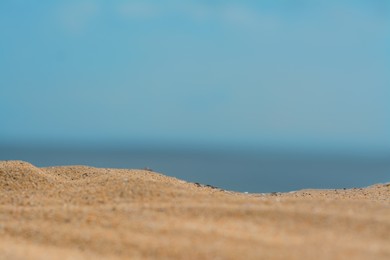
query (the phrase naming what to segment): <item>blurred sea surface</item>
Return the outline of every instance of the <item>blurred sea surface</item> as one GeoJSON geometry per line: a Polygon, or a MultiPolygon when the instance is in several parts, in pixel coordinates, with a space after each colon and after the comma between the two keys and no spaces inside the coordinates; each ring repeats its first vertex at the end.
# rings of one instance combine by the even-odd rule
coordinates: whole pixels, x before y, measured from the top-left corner
{"type": "Polygon", "coordinates": [[[86,147],[74,148],[64,147],[14,146],[0,145],[0,160],[20,160],[27,161],[39,167],[67,165],[84,165],[108,168],[148,169],[187,181],[211,185],[227,190],[255,193],[284,192],[310,188],[325,189],[354,188],[362,187],[378,183],[385,183],[390,181],[390,154],[375,155],[332,153],[297,153],[293,151],[261,150],[207,149],[190,149],[155,147],[86,147]]]}

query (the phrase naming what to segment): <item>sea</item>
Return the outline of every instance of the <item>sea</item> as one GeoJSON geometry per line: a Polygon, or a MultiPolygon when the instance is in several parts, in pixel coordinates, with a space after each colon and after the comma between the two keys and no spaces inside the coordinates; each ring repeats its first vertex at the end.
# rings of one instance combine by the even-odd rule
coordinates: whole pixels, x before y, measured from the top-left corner
{"type": "Polygon", "coordinates": [[[133,146],[107,147],[92,146],[78,147],[71,146],[65,147],[24,145],[0,145],[0,160],[20,160],[27,161],[39,167],[66,165],[84,165],[107,168],[144,169],[149,169],[162,174],[191,182],[214,186],[224,190],[253,193],[288,192],[303,189],[336,189],[365,187],[373,184],[390,182],[390,153],[368,154],[360,153],[314,152],[283,151],[275,149],[240,149],[226,148],[220,149],[210,148],[133,146]]]}

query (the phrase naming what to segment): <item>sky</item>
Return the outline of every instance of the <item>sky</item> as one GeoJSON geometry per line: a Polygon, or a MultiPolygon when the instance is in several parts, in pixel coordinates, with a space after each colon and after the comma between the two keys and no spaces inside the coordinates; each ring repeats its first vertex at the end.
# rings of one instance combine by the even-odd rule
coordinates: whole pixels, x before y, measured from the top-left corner
{"type": "Polygon", "coordinates": [[[20,143],[33,141],[58,143],[85,142],[208,144],[213,143],[276,147],[308,147],[316,149],[390,149],[390,2],[385,0],[321,1],[311,0],[237,1],[35,1],[5,0],[0,2],[0,142],[20,143]]]}

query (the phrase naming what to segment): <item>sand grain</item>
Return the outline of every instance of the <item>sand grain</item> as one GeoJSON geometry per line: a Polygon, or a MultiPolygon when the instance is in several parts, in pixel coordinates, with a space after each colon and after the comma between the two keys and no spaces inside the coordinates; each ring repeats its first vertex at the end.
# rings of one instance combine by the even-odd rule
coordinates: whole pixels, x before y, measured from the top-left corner
{"type": "Polygon", "coordinates": [[[222,259],[300,259],[304,258],[331,259],[390,259],[390,184],[380,184],[362,189],[332,190],[307,190],[290,193],[268,194],[246,194],[227,192],[186,182],[148,171],[142,170],[107,169],[77,166],[38,168],[28,163],[19,161],[0,162],[0,259],[94,259],[98,258],[113,259],[139,258],[222,259]]]}

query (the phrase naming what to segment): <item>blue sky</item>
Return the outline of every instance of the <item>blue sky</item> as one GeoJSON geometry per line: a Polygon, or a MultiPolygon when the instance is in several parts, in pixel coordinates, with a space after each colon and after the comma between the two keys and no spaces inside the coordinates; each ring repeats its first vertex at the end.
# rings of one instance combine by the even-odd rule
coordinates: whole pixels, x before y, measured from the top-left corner
{"type": "Polygon", "coordinates": [[[388,1],[296,1],[271,1],[0,1],[0,114],[1,120],[0,141],[13,142],[38,141],[57,142],[108,142],[215,143],[269,146],[328,148],[390,148],[390,6],[388,1]]]}

